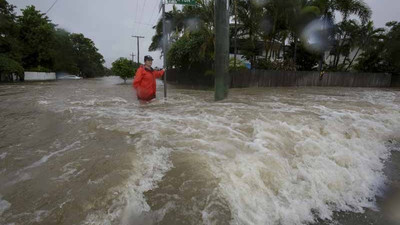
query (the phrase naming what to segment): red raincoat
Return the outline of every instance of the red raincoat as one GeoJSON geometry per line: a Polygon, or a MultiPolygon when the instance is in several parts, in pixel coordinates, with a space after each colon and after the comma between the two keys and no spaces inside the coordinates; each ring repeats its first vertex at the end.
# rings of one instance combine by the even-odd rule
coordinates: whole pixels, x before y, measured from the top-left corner
{"type": "Polygon", "coordinates": [[[156,71],[152,69],[146,69],[143,65],[138,68],[133,81],[133,87],[136,89],[137,93],[138,99],[146,101],[150,101],[151,99],[155,98],[156,90],[156,78],[160,77],[164,74],[164,70],[156,71]]]}

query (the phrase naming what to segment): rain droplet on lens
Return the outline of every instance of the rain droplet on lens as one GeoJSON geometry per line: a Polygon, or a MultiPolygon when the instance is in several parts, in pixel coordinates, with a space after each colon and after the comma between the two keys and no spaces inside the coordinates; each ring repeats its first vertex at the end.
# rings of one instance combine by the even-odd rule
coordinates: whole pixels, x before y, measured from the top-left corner
{"type": "Polygon", "coordinates": [[[332,27],[330,22],[326,20],[322,19],[316,19],[311,22],[306,26],[302,32],[301,37],[304,44],[307,50],[311,52],[315,52],[322,53],[329,49],[330,44],[329,35],[330,37],[331,27],[332,27]]]}

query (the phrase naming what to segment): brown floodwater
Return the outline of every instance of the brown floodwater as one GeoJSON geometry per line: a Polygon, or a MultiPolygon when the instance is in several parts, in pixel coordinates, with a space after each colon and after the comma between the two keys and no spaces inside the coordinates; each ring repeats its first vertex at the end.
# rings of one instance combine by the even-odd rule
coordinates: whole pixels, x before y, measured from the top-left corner
{"type": "Polygon", "coordinates": [[[107,225],[150,224],[253,224],[257,225],[324,224],[400,224],[400,177],[400,89],[330,88],[310,87],[294,88],[232,89],[227,100],[214,103],[212,91],[180,89],[171,85],[167,101],[162,98],[162,83],[158,84],[158,99],[148,104],[139,104],[130,85],[123,85],[118,77],[96,79],[0,85],[0,224],[8,225],[31,224],[103,224],[107,225]]]}

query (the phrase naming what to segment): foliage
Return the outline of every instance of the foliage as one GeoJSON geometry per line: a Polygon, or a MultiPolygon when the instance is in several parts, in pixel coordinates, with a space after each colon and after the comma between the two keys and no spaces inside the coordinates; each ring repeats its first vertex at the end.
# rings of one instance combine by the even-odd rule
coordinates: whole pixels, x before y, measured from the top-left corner
{"type": "Polygon", "coordinates": [[[0,54],[0,80],[11,80],[12,82],[13,78],[11,76],[14,74],[20,77],[20,79],[23,79],[24,70],[20,64],[14,60],[10,58],[0,54]]]}
{"type": "MultiPolygon", "coordinates": [[[[207,0],[198,0],[196,6],[184,6],[182,10],[179,10],[174,7],[171,12],[166,13],[167,29],[170,43],[167,55],[167,65],[170,69],[174,67],[180,70],[185,70],[194,69],[202,71],[212,68],[212,65],[214,57],[214,33],[213,29],[214,19],[214,2],[207,0]]],[[[160,20],[155,27],[156,33],[153,37],[153,41],[149,49],[151,51],[163,48],[161,42],[163,37],[162,30],[162,20],[160,20]]]]}
{"type": "MultiPolygon", "coordinates": [[[[305,48],[302,44],[300,44],[296,46],[296,70],[305,71],[309,71],[315,69],[318,63],[320,56],[315,52],[310,51],[305,48]]],[[[295,48],[295,44],[292,42],[290,46],[286,51],[285,54],[285,58],[290,58],[293,56],[295,48]]]]}
{"type": "Polygon", "coordinates": [[[111,70],[115,75],[119,76],[123,79],[126,84],[126,79],[133,77],[139,67],[139,64],[136,63],[131,61],[126,58],[122,58],[122,57],[112,63],[112,67],[111,70]]]}
{"type": "Polygon", "coordinates": [[[79,70],[80,75],[84,77],[90,77],[103,76],[104,74],[103,63],[105,62],[102,55],[98,53],[98,49],[96,48],[94,43],[91,39],[87,38],[82,34],[71,34],[70,36],[72,44],[73,52],[74,58],[75,56],[75,61],[79,70]]]}
{"type": "Polygon", "coordinates": [[[382,30],[375,30],[371,32],[367,36],[368,42],[364,52],[360,56],[356,65],[355,64],[355,69],[359,71],[370,72],[389,72],[393,74],[400,75],[400,22],[390,22],[386,24],[390,30],[385,34],[383,34],[382,30]]]}
{"type": "Polygon", "coordinates": [[[198,31],[200,32],[186,33],[173,44],[167,55],[167,65],[170,67],[175,67],[181,70],[187,70],[192,69],[203,70],[211,67],[212,62],[213,58],[212,51],[213,53],[213,43],[205,43],[204,40],[207,39],[209,34],[206,32],[198,31]]]}
{"type": "Polygon", "coordinates": [[[390,22],[386,24],[390,29],[386,37],[385,44],[385,48],[387,52],[386,57],[386,59],[389,65],[389,72],[399,75],[400,75],[400,22],[390,22]]]}
{"type": "Polygon", "coordinates": [[[20,27],[19,37],[21,41],[22,59],[22,64],[24,68],[29,69],[41,66],[48,68],[52,68],[54,63],[51,53],[52,44],[54,39],[54,25],[50,23],[50,21],[47,16],[39,11],[33,6],[29,6],[25,9],[22,9],[22,16],[18,17],[17,21],[20,27]]]}
{"type": "Polygon", "coordinates": [[[0,53],[20,63],[21,58],[18,37],[19,31],[19,27],[16,23],[16,16],[14,12],[15,6],[8,4],[8,2],[4,0],[0,0],[0,53]]]}
{"type": "Polygon", "coordinates": [[[104,61],[103,57],[99,52],[92,40],[85,37],[81,34],[72,34],[67,31],[62,29],[51,23],[50,19],[43,13],[42,13],[33,6],[29,6],[21,10],[23,15],[17,16],[14,12],[15,6],[11,5],[5,0],[0,0],[0,53],[4,59],[6,56],[8,62],[15,62],[21,65],[25,70],[45,72],[53,71],[56,72],[67,72],[73,74],[78,74],[84,77],[91,77],[102,76],[107,71],[103,65],[104,61]]]}
{"type": "Polygon", "coordinates": [[[55,36],[53,46],[52,56],[54,59],[54,65],[53,67],[54,71],[66,72],[72,74],[79,74],[80,69],[77,63],[76,51],[73,47],[73,43],[72,41],[71,34],[63,29],[56,29],[54,34],[55,36]]]}
{"type": "Polygon", "coordinates": [[[270,70],[278,70],[291,71],[295,71],[295,64],[291,61],[280,60],[270,61],[267,59],[261,58],[263,59],[257,59],[256,63],[254,67],[257,69],[270,70]]]}
{"type": "Polygon", "coordinates": [[[51,69],[40,66],[36,66],[38,67],[30,68],[29,71],[32,72],[43,72],[48,73],[53,71],[51,69]]]}
{"type": "Polygon", "coordinates": [[[104,76],[113,76],[114,75],[111,69],[106,67],[104,67],[104,76]]]}
{"type": "MultiPolygon", "coordinates": [[[[372,71],[397,72],[399,57],[397,29],[397,24],[391,24],[392,31],[384,33],[381,29],[374,28],[371,20],[371,10],[364,0],[272,0],[266,1],[246,0],[231,0],[231,21],[238,19],[237,34],[234,28],[230,27],[230,37],[232,41],[236,35],[238,46],[238,53],[255,68],[294,70],[311,70],[322,67],[328,71],[346,71],[354,69],[360,70],[360,64],[365,70],[372,71]],[[302,38],[305,28],[313,22],[318,22],[323,29],[323,44],[317,53],[306,45],[309,40],[302,38]]],[[[185,6],[180,10],[174,7],[172,11],[167,13],[167,33],[163,35],[162,30],[163,25],[160,19],[154,28],[156,32],[149,50],[153,51],[162,49],[162,36],[168,36],[169,40],[167,59],[169,67],[185,70],[196,68],[212,68],[214,51],[214,0],[198,0],[197,6],[185,6]]]]}
{"type": "MultiPolygon", "coordinates": [[[[236,59],[236,68],[237,70],[246,69],[246,66],[242,60],[238,59],[236,59]]],[[[229,70],[231,71],[235,69],[234,65],[235,61],[235,59],[234,58],[230,58],[229,63],[229,70]]]]}

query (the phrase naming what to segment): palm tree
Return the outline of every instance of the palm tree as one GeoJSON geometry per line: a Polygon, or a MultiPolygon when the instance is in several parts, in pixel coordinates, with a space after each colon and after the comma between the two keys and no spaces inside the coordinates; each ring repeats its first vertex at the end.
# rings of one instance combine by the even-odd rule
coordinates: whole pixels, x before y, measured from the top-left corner
{"type": "Polygon", "coordinates": [[[346,67],[345,71],[348,71],[351,67],[354,61],[358,56],[360,52],[360,50],[367,48],[372,44],[370,43],[374,43],[378,42],[384,38],[385,34],[385,29],[381,28],[375,29],[372,21],[369,21],[358,29],[358,34],[354,36],[357,49],[355,54],[350,61],[348,66],[346,67]]]}
{"type": "Polygon", "coordinates": [[[254,66],[257,47],[257,39],[259,32],[259,26],[261,21],[262,15],[262,7],[253,3],[252,1],[246,0],[239,0],[237,3],[237,14],[239,22],[242,25],[237,29],[240,36],[244,42],[242,42],[242,47],[244,56],[249,60],[252,66],[254,66]]]}
{"type": "Polygon", "coordinates": [[[307,24],[321,15],[320,9],[316,6],[310,5],[310,1],[306,0],[296,0],[293,5],[292,14],[289,15],[289,22],[288,26],[290,30],[294,45],[293,60],[294,64],[296,63],[297,59],[297,50],[298,40],[303,30],[307,24]]]}
{"type": "MultiPolygon", "coordinates": [[[[213,59],[214,39],[214,1],[210,0],[197,0],[197,4],[193,6],[184,6],[181,11],[174,6],[172,11],[166,12],[167,30],[167,36],[169,40],[169,45],[172,49],[176,43],[183,38],[186,40],[190,39],[198,47],[195,49],[191,49],[191,52],[196,51],[197,58],[187,59],[192,62],[196,62],[204,60],[208,62],[211,59],[213,59]],[[202,42],[198,45],[197,38],[200,37],[202,42]]],[[[153,51],[162,49],[161,41],[163,37],[162,29],[163,25],[161,18],[156,26],[152,27],[156,30],[156,34],[153,36],[149,51],[153,51]]],[[[175,46],[174,51],[179,51],[179,48],[183,46],[181,41],[178,46],[175,46]]],[[[178,57],[172,54],[162,53],[169,57],[178,57]]],[[[175,60],[168,60],[166,61],[177,61],[175,60]]],[[[190,57],[193,57],[192,53],[190,57]]]]}
{"type": "MultiPolygon", "coordinates": [[[[348,24],[348,18],[352,15],[356,15],[361,21],[363,25],[370,19],[371,15],[371,11],[369,7],[365,4],[363,0],[315,0],[311,3],[319,8],[323,13],[322,17],[327,20],[334,21],[335,17],[334,18],[335,12],[340,12],[343,18],[342,21],[343,24],[348,24]]],[[[337,70],[340,57],[343,50],[346,45],[348,45],[345,40],[348,36],[347,32],[337,36],[340,37],[336,40],[336,48],[333,52],[335,53],[334,58],[334,62],[333,66],[337,70]]],[[[320,65],[320,69],[322,69],[322,61],[324,60],[322,55],[320,65]]]]}

